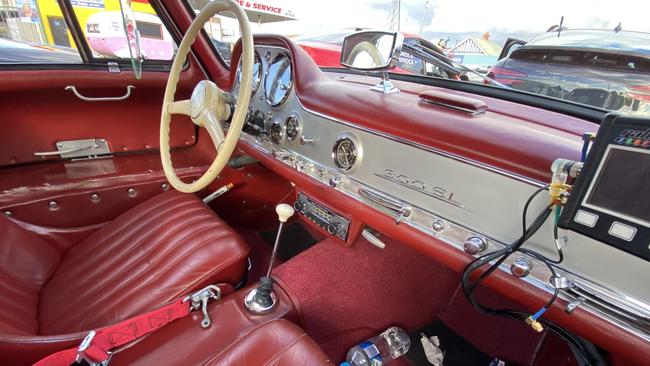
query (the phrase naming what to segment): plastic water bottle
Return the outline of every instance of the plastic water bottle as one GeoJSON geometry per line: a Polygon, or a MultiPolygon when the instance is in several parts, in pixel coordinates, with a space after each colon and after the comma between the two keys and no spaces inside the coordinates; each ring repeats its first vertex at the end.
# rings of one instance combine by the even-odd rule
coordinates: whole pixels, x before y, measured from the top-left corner
{"type": "Polygon", "coordinates": [[[341,366],[379,366],[388,364],[391,361],[407,353],[410,347],[410,337],[404,330],[398,327],[391,327],[382,333],[355,346],[348,351],[346,362],[342,363],[341,366]]]}

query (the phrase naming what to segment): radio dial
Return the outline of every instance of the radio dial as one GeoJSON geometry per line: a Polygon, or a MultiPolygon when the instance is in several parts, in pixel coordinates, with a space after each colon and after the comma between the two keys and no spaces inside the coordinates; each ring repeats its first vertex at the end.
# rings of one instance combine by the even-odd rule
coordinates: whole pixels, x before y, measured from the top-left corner
{"type": "Polygon", "coordinates": [[[334,223],[329,223],[331,224],[328,224],[326,229],[329,234],[334,235],[338,233],[342,225],[334,223]]]}

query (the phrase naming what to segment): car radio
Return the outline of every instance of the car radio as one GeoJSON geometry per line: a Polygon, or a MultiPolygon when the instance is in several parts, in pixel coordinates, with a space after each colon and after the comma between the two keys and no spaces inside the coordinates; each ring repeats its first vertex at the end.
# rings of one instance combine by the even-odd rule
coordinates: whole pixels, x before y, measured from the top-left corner
{"type": "Polygon", "coordinates": [[[329,234],[334,235],[345,241],[347,237],[349,225],[349,220],[346,219],[317,203],[312,200],[304,194],[299,192],[296,202],[294,204],[295,209],[317,225],[326,230],[329,234]]]}
{"type": "Polygon", "coordinates": [[[599,129],[594,143],[580,174],[577,178],[574,187],[559,221],[559,227],[572,230],[650,261],[650,120],[627,116],[607,115],[603,121],[599,129]]]}

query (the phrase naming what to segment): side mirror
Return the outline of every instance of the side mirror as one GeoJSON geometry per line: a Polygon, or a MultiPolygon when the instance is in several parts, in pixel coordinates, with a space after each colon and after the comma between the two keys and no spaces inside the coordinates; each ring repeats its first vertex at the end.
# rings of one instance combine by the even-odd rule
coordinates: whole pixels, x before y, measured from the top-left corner
{"type": "Polygon", "coordinates": [[[361,31],[349,35],[344,38],[341,54],[340,62],[343,66],[357,70],[370,71],[387,71],[393,69],[398,61],[402,47],[404,37],[400,32],[381,31],[361,31]]]}

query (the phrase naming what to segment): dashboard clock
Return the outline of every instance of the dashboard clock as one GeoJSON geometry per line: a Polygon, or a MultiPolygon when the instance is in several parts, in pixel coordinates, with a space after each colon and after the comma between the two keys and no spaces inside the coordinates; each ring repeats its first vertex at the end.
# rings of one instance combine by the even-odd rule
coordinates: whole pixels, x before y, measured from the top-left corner
{"type": "Polygon", "coordinates": [[[333,161],[338,169],[342,171],[349,171],[357,164],[360,157],[360,150],[355,142],[353,137],[348,135],[341,135],[336,141],[333,147],[332,154],[333,161]]]}

